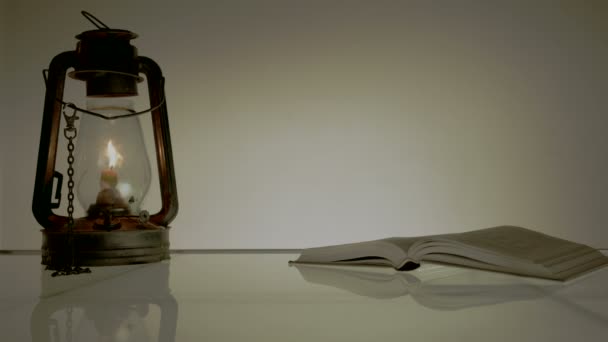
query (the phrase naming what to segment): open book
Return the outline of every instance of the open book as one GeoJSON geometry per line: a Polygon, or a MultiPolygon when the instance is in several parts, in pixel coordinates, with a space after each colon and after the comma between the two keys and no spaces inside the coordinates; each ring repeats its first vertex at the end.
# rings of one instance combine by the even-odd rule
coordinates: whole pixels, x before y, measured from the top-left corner
{"type": "Polygon", "coordinates": [[[409,238],[392,238],[333,246],[305,249],[294,263],[335,264],[376,265],[391,266],[399,270],[410,270],[418,267],[421,261],[431,261],[488,270],[556,280],[567,280],[608,264],[608,257],[588,246],[553,237],[520,227],[510,226],[498,226],[469,232],[409,238]]]}

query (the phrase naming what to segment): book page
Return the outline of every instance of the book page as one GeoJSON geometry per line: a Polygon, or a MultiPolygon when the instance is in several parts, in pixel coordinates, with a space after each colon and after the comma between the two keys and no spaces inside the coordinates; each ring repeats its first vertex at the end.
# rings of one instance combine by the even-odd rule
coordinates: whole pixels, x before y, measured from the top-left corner
{"type": "Polygon", "coordinates": [[[411,257],[410,253],[409,253],[411,246],[415,244],[417,242],[423,239],[425,239],[428,237],[408,237],[410,238],[402,237],[393,237],[391,238],[387,238],[382,240],[390,243],[396,246],[400,249],[405,252],[405,254],[409,257],[411,257]]]}
{"type": "Polygon", "coordinates": [[[564,240],[519,227],[511,226],[502,226],[455,234],[449,234],[437,237],[437,240],[450,241],[455,241],[471,247],[481,249],[493,253],[509,257],[526,260],[530,262],[544,264],[550,264],[552,260],[559,258],[565,254],[573,253],[577,250],[594,250],[590,247],[564,240]]]}
{"type": "Polygon", "coordinates": [[[340,245],[322,247],[310,248],[303,251],[298,259],[293,262],[298,263],[330,263],[334,262],[358,264],[382,264],[386,265],[388,264],[398,268],[407,257],[407,251],[402,249],[401,247],[385,239],[383,240],[378,240],[340,245]]]}

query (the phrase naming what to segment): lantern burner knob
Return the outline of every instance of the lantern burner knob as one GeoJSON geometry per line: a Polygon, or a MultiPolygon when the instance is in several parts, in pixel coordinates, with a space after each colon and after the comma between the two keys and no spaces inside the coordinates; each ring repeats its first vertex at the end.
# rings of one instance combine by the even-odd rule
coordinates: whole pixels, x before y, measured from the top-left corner
{"type": "Polygon", "coordinates": [[[109,231],[119,229],[121,226],[120,220],[116,219],[116,215],[117,216],[124,214],[125,210],[116,208],[118,209],[105,209],[100,212],[100,218],[95,221],[94,228],[96,229],[109,231]]]}

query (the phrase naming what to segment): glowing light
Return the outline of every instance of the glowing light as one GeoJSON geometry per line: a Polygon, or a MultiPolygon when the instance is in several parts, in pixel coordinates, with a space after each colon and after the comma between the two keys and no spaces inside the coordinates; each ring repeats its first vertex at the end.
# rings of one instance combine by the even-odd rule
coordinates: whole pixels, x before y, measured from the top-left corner
{"type": "Polygon", "coordinates": [[[122,182],[117,184],[116,188],[119,192],[121,194],[122,198],[129,198],[133,193],[133,187],[128,183],[124,183],[122,182]]]}
{"type": "Polygon", "coordinates": [[[108,158],[109,162],[109,166],[110,168],[114,168],[119,165],[117,164],[123,159],[122,155],[119,154],[113,144],[111,140],[109,140],[108,143],[106,151],[106,155],[108,158]]]}

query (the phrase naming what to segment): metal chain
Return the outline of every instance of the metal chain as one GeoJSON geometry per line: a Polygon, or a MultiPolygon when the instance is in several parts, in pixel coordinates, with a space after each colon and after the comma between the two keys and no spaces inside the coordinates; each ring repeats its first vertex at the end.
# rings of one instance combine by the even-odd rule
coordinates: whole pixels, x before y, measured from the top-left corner
{"type": "Polygon", "coordinates": [[[63,114],[66,121],[66,126],[64,129],[64,136],[68,141],[67,150],[68,148],[68,158],[67,156],[68,168],[67,172],[68,174],[68,206],[67,210],[68,216],[68,230],[70,237],[73,232],[74,224],[74,220],[73,216],[74,208],[73,204],[74,196],[73,190],[75,185],[73,179],[74,171],[73,167],[74,161],[74,156],[73,154],[75,146],[73,141],[77,135],[77,130],[74,124],[79,118],[76,114],[77,110],[74,109],[73,113],[69,116],[65,111],[65,106],[64,109],[63,114]]]}
{"type": "Polygon", "coordinates": [[[68,174],[68,205],[67,209],[68,217],[67,229],[68,227],[67,240],[67,246],[71,254],[69,264],[59,268],[51,275],[54,277],[60,275],[67,275],[85,273],[89,273],[91,272],[89,268],[83,268],[75,266],[75,250],[73,233],[75,224],[73,215],[74,211],[74,176],[74,170],[73,165],[75,160],[74,155],[75,146],[73,141],[76,137],[78,132],[74,122],[79,119],[75,108],[70,116],[66,111],[67,105],[64,105],[63,110],[63,115],[66,121],[66,126],[64,129],[64,136],[68,141],[67,147],[68,151],[68,158],[67,156],[68,168],[67,172],[68,174]]]}

